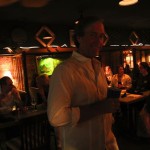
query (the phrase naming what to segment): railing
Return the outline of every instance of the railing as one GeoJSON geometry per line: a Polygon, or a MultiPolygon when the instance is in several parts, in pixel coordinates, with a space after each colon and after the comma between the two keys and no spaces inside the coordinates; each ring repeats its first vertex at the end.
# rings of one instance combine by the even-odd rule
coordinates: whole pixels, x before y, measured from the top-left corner
{"type": "MultiPolygon", "coordinates": [[[[51,138],[54,138],[53,142],[55,139],[55,134],[53,128],[54,127],[51,127],[48,121],[46,110],[46,107],[45,109],[41,108],[43,109],[37,109],[37,111],[29,110],[19,112],[15,112],[15,114],[11,114],[9,117],[11,118],[9,121],[9,119],[5,122],[1,122],[0,125],[0,134],[3,135],[5,134],[5,140],[3,140],[7,143],[9,140],[17,137],[17,139],[21,144],[19,147],[17,144],[17,149],[24,150],[50,150],[51,148],[51,144],[56,144],[56,140],[55,143],[53,143],[51,142],[51,138]]],[[[9,116],[5,117],[7,118],[9,116]]]]}

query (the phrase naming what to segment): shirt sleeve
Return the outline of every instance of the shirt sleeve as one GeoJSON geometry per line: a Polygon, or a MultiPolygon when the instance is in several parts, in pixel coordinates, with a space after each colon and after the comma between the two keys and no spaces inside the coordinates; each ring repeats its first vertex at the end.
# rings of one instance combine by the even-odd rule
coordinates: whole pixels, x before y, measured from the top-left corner
{"type": "Polygon", "coordinates": [[[75,126],[78,121],[80,117],[80,111],[78,107],[71,107],[72,88],[72,85],[71,80],[69,75],[68,77],[68,73],[67,69],[62,66],[61,66],[57,68],[56,69],[51,78],[50,87],[48,97],[48,103],[47,112],[49,121],[51,125],[56,127],[60,126],[69,125],[75,126]]]}

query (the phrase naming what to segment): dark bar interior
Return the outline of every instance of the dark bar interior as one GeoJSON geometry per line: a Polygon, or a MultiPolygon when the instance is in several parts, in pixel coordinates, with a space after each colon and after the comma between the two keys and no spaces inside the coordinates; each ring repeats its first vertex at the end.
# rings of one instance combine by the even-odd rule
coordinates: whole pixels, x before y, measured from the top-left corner
{"type": "MultiPolygon", "coordinates": [[[[146,84],[137,90],[136,83],[140,80],[139,76],[135,72],[137,66],[140,71],[142,66],[141,62],[146,63],[150,68],[150,8],[149,10],[150,0],[141,1],[133,0],[135,4],[128,4],[125,6],[118,5],[121,0],[107,0],[103,1],[97,0],[72,0],[40,0],[36,1],[32,0],[9,0],[8,2],[4,0],[0,0],[0,150],[74,150],[72,149],[59,149],[57,143],[57,137],[55,129],[50,123],[47,112],[48,95],[50,84],[49,84],[54,71],[57,66],[71,57],[73,52],[78,50],[73,39],[75,23],[78,19],[81,19],[87,16],[98,16],[103,20],[105,27],[104,43],[99,55],[95,58],[101,62],[101,66],[106,76],[108,85],[108,98],[117,98],[120,104],[120,108],[118,112],[113,113],[114,121],[112,128],[118,144],[119,150],[146,150],[150,149],[150,89],[146,84]],[[18,90],[20,103],[13,96],[14,105],[3,105],[3,98],[10,93],[5,94],[4,83],[1,79],[6,76],[10,78],[12,89],[18,90]],[[119,67],[124,68],[124,73],[128,75],[131,81],[131,86],[126,85],[118,79],[116,89],[115,82],[113,84],[114,75],[119,74],[119,67]],[[147,117],[146,123],[149,124],[144,128],[141,116],[147,117]],[[45,82],[41,75],[46,74],[47,81],[47,88],[44,84],[45,82]],[[111,77],[107,79],[106,67],[110,67],[111,71],[107,75],[111,77]],[[144,112],[146,106],[149,111],[145,116],[144,112]],[[37,77],[41,77],[39,83],[37,77]],[[129,67],[127,71],[127,66],[129,67]]],[[[150,71],[148,76],[145,82],[150,81],[150,71]]],[[[123,4],[130,0],[122,0],[123,4]]]]}

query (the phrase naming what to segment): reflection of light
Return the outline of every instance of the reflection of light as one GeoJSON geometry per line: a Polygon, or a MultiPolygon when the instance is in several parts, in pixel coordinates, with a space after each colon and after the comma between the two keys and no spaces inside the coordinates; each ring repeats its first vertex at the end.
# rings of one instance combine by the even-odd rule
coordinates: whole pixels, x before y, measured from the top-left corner
{"type": "Polygon", "coordinates": [[[109,45],[112,46],[121,46],[119,45],[109,45]]]}
{"type": "Polygon", "coordinates": [[[79,22],[79,20],[75,21],[75,24],[78,24],[79,22]]]}
{"type": "Polygon", "coordinates": [[[57,47],[56,48],[60,46],[56,45],[50,45],[47,47],[55,47],[53,48],[57,47]]]}
{"type": "Polygon", "coordinates": [[[30,49],[39,48],[39,46],[35,46],[23,47],[22,46],[19,48],[24,49],[30,49]]]}
{"type": "Polygon", "coordinates": [[[120,45],[123,46],[129,46],[127,45],[120,45]]]}
{"type": "Polygon", "coordinates": [[[48,39],[52,39],[53,38],[49,36],[46,36],[42,38],[46,40],[48,39]]]}
{"type": "Polygon", "coordinates": [[[67,44],[64,44],[60,47],[67,47],[67,44]]]}
{"type": "Polygon", "coordinates": [[[5,47],[2,49],[6,49],[8,53],[13,53],[13,50],[9,47],[5,47]]]}
{"type": "Polygon", "coordinates": [[[148,60],[150,63],[150,56],[148,56],[148,60]]]}

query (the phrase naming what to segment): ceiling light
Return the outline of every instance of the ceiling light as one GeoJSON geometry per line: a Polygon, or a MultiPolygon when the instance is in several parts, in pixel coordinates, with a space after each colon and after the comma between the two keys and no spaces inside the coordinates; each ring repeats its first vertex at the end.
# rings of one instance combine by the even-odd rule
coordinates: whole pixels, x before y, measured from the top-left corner
{"type": "Polygon", "coordinates": [[[135,4],[139,1],[137,0],[123,0],[119,2],[119,5],[122,6],[127,6],[135,4]]]}

